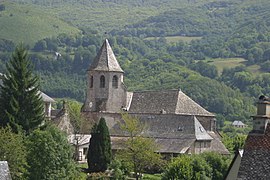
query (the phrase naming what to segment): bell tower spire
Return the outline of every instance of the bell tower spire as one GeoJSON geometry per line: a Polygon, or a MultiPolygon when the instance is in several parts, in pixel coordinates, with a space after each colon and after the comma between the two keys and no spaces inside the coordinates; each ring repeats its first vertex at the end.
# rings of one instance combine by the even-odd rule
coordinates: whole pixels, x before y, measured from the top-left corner
{"type": "Polygon", "coordinates": [[[100,112],[120,112],[122,107],[125,107],[126,99],[126,89],[123,83],[123,76],[124,72],[120,66],[107,39],[106,38],[100,49],[97,55],[87,71],[88,77],[87,76],[88,81],[87,88],[87,96],[82,111],[100,112]]]}

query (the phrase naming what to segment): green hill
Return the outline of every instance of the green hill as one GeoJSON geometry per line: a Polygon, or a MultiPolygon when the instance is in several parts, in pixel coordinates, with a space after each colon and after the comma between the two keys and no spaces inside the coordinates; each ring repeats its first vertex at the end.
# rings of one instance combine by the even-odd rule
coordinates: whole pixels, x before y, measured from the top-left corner
{"type": "MultiPolygon", "coordinates": [[[[26,3],[34,4],[48,10],[53,11],[66,21],[78,27],[85,29],[94,29],[104,33],[106,31],[110,31],[114,29],[125,29],[126,26],[139,22],[153,16],[156,16],[166,11],[170,11],[177,8],[183,8],[187,6],[196,6],[207,2],[211,2],[213,0],[171,0],[167,1],[161,0],[149,0],[145,1],[141,0],[82,0],[64,0],[66,1],[58,0],[44,0],[40,1],[32,0],[24,0],[23,2],[26,3]]],[[[22,3],[21,0],[11,0],[13,1],[22,3]]]]}
{"type": "Polygon", "coordinates": [[[36,41],[42,39],[46,37],[56,36],[61,33],[72,34],[77,34],[81,31],[56,17],[51,13],[42,9],[42,8],[32,5],[28,4],[26,5],[6,2],[1,4],[5,6],[4,10],[0,11],[0,39],[6,39],[14,41],[16,43],[23,42],[27,44],[33,45],[36,41]]]}

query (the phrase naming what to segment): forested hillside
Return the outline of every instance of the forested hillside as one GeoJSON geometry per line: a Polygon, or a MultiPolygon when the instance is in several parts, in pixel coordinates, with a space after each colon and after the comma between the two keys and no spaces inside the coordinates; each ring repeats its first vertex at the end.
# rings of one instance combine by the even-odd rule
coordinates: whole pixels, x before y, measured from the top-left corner
{"type": "MultiPolygon", "coordinates": [[[[76,33],[60,32],[47,34],[43,36],[33,37],[33,44],[27,44],[30,51],[30,57],[35,67],[36,73],[40,75],[42,90],[54,97],[68,97],[83,101],[86,87],[86,69],[92,61],[105,38],[108,38],[116,56],[125,72],[125,82],[129,90],[164,89],[180,89],[210,111],[218,114],[218,120],[240,120],[248,122],[250,115],[254,114],[255,106],[255,101],[260,94],[269,94],[270,86],[270,30],[270,10],[270,5],[267,0],[254,1],[250,0],[166,0],[136,0],[132,1],[124,0],[107,1],[67,0],[51,0],[35,1],[29,0],[19,1],[13,0],[13,7],[31,8],[28,13],[32,12],[49,13],[56,19],[61,19],[81,30],[76,33]],[[226,58],[238,58],[237,61],[226,58]],[[57,56],[55,52],[62,54],[57,56]]],[[[9,58],[10,54],[17,42],[12,37],[12,32],[8,35],[0,35],[0,71],[5,72],[4,64],[9,58]]],[[[4,3],[4,8],[0,9],[0,20],[9,13],[9,6],[4,3]]],[[[20,33],[20,36],[30,36],[26,33],[20,33]]],[[[15,15],[9,18],[19,17],[15,15]]],[[[24,21],[17,18],[19,22],[24,21]]],[[[5,26],[10,27],[6,22],[5,26]]]]}

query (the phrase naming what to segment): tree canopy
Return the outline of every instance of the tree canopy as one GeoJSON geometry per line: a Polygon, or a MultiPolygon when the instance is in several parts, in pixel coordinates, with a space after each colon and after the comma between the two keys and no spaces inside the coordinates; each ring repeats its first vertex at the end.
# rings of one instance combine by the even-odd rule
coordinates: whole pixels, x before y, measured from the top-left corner
{"type": "Polygon", "coordinates": [[[26,145],[28,153],[27,154],[27,160],[29,167],[28,166],[29,175],[28,179],[47,179],[49,180],[62,179],[64,180],[73,179],[79,175],[75,167],[75,164],[72,158],[71,146],[68,142],[66,136],[58,129],[52,125],[48,125],[45,130],[35,130],[28,136],[28,140],[26,145]]]}
{"type": "Polygon", "coordinates": [[[94,125],[93,129],[92,129],[89,147],[87,156],[88,168],[90,172],[104,172],[108,167],[112,159],[111,143],[109,131],[104,118],[101,118],[98,124],[99,125],[94,125]]]}
{"type": "Polygon", "coordinates": [[[17,180],[25,179],[27,174],[28,174],[27,169],[27,162],[26,158],[27,154],[27,149],[24,142],[25,142],[24,135],[21,133],[17,134],[13,133],[11,128],[8,126],[4,128],[0,127],[0,161],[7,161],[10,169],[12,179],[17,180]]]}
{"type": "Polygon", "coordinates": [[[42,100],[40,94],[39,88],[38,79],[32,72],[32,66],[28,58],[27,50],[21,45],[16,48],[16,49],[12,56],[11,60],[6,64],[7,72],[3,79],[3,84],[1,85],[0,98],[0,123],[1,126],[6,126],[9,124],[12,128],[14,132],[19,132],[17,131],[23,130],[28,133],[40,125],[44,119],[44,109],[42,100]]]}
{"type": "Polygon", "coordinates": [[[158,149],[158,147],[154,140],[150,138],[140,136],[140,134],[144,128],[145,124],[141,123],[136,117],[132,117],[132,116],[126,113],[127,114],[122,114],[122,119],[119,123],[121,129],[128,134],[128,138],[124,144],[123,149],[118,151],[117,153],[117,157],[123,161],[125,163],[130,165],[135,175],[136,179],[140,178],[144,170],[153,168],[154,166],[158,166],[162,164],[161,162],[162,162],[160,154],[156,153],[158,149]]]}

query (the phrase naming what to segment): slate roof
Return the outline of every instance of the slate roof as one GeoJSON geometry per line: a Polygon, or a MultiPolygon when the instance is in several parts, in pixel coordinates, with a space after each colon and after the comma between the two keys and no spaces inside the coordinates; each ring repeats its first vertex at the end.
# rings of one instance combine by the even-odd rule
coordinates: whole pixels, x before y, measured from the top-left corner
{"type": "Polygon", "coordinates": [[[268,124],[266,128],[265,133],[261,134],[256,134],[251,131],[248,136],[245,143],[243,156],[241,162],[238,174],[238,179],[269,179],[270,175],[270,124],[268,124]]]}
{"type": "MultiPolygon", "coordinates": [[[[144,125],[145,123],[145,127],[143,131],[139,134],[145,137],[150,137],[154,139],[159,144],[159,148],[158,152],[163,153],[185,153],[196,140],[214,140],[203,127],[200,123],[195,116],[189,116],[173,115],[169,116],[165,114],[152,115],[150,114],[146,115],[137,116],[144,125]]],[[[114,124],[114,125],[110,130],[112,141],[112,149],[121,149],[122,144],[125,139],[128,135],[120,129],[118,124],[114,124]]]]}
{"type": "Polygon", "coordinates": [[[235,121],[231,124],[234,126],[245,126],[245,124],[241,121],[235,121]]]}
{"type": "Polygon", "coordinates": [[[121,72],[124,72],[120,66],[117,60],[107,39],[106,39],[103,44],[97,55],[94,60],[90,66],[88,70],[103,71],[121,72]]]}
{"type": "Polygon", "coordinates": [[[129,98],[132,100],[130,104],[129,112],[132,113],[148,113],[161,114],[159,113],[166,114],[176,114],[191,115],[214,116],[214,115],[203,108],[198,104],[182,92],[183,91],[177,90],[167,90],[163,91],[149,91],[133,92],[132,98],[129,98]]]}
{"type": "Polygon", "coordinates": [[[208,134],[214,139],[211,142],[211,151],[219,152],[221,154],[226,155],[230,155],[230,153],[224,145],[220,139],[221,139],[218,134],[218,132],[209,131],[208,134]]]}
{"type": "Polygon", "coordinates": [[[78,144],[79,146],[87,144],[89,144],[91,136],[91,134],[78,134],[74,135],[76,134],[72,134],[68,136],[68,141],[72,144],[76,144],[75,139],[76,141],[75,136],[78,140],[78,144]]]}
{"type": "Polygon", "coordinates": [[[7,161],[0,161],[0,180],[11,180],[10,172],[9,169],[7,161]]]}
{"type": "Polygon", "coordinates": [[[45,102],[49,102],[53,103],[56,101],[50,97],[46,94],[40,91],[40,96],[41,96],[43,101],[45,102]]]}

